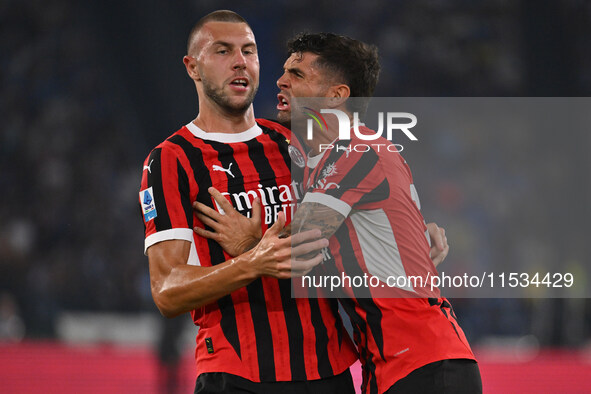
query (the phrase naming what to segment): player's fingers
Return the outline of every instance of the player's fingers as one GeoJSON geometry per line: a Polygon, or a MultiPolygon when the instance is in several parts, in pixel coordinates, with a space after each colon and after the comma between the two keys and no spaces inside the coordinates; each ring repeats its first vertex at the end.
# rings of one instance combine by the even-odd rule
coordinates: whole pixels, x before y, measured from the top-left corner
{"type": "Polygon", "coordinates": [[[193,204],[193,209],[197,212],[195,213],[200,213],[208,216],[215,219],[219,218],[223,216],[220,213],[204,204],[197,201],[196,200],[193,204]]]}
{"type": "Polygon", "coordinates": [[[443,250],[445,246],[444,245],[442,235],[436,223],[428,223],[427,226],[430,238],[431,238],[432,243],[436,243],[435,244],[439,250],[443,250]]]}
{"type": "Polygon", "coordinates": [[[305,242],[316,240],[320,238],[322,234],[320,229],[314,229],[302,232],[301,232],[291,236],[291,244],[295,246],[305,242]]]}
{"type": "Polygon", "coordinates": [[[302,256],[315,251],[321,250],[329,245],[329,241],[323,238],[315,241],[302,243],[292,248],[292,256],[302,256]]]}
{"type": "Polygon", "coordinates": [[[434,246],[434,248],[432,248],[432,255],[435,256],[432,260],[435,267],[436,267],[441,263],[442,263],[447,256],[449,252],[449,246],[446,246],[442,251],[436,250],[434,246]]]}
{"type": "Polygon", "coordinates": [[[252,218],[258,223],[262,222],[261,221],[261,202],[259,198],[257,198],[259,197],[255,198],[253,202],[252,213],[252,218]]]}
{"type": "Polygon", "coordinates": [[[214,232],[209,231],[199,227],[194,227],[194,230],[198,235],[207,239],[218,240],[219,236],[219,234],[214,232]]]}
{"type": "Polygon", "coordinates": [[[209,193],[214,199],[217,203],[222,209],[226,215],[232,214],[235,211],[233,207],[230,203],[217,189],[213,187],[209,187],[208,190],[209,193]]]}
{"type": "Polygon", "coordinates": [[[301,276],[313,269],[316,266],[322,262],[323,258],[322,254],[320,253],[309,259],[305,260],[292,260],[292,276],[301,276]]]}
{"type": "Polygon", "coordinates": [[[196,213],[197,218],[204,224],[212,228],[217,231],[219,226],[218,222],[208,216],[204,215],[200,213],[196,213]]]}
{"type": "Polygon", "coordinates": [[[447,247],[448,246],[446,234],[445,236],[445,230],[443,227],[439,227],[440,237],[441,235],[443,249],[447,247]]]}

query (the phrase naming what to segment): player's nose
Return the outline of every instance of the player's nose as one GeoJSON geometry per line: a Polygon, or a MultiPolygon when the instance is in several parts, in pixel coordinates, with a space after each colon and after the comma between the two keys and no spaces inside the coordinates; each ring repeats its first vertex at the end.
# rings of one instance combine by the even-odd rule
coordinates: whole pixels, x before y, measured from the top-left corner
{"type": "Polygon", "coordinates": [[[287,74],[285,71],[282,76],[276,81],[277,85],[280,89],[284,89],[288,87],[288,81],[287,74]]]}
{"type": "Polygon", "coordinates": [[[236,51],[234,55],[233,68],[236,69],[242,69],[246,68],[246,64],[247,64],[245,55],[240,51],[236,51]]]}

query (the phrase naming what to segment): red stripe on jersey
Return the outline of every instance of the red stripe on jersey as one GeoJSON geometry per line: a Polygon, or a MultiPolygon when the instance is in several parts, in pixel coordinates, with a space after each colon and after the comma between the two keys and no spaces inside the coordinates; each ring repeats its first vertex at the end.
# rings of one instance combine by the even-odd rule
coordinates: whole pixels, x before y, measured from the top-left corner
{"type": "MultiPolygon", "coordinates": [[[[241,301],[240,298],[248,297],[247,292],[243,288],[238,294],[232,294],[232,298],[234,302],[235,313],[237,322],[238,334],[241,346],[241,365],[248,369],[248,376],[258,377],[260,374],[258,360],[258,354],[256,342],[251,339],[256,338],[255,334],[254,323],[251,317],[250,303],[248,302],[241,301]]],[[[220,358],[219,362],[226,363],[227,361],[222,358],[220,358]]]]}
{"type": "Polygon", "coordinates": [[[281,298],[274,295],[280,294],[279,281],[269,278],[262,278],[265,291],[265,301],[268,313],[271,328],[274,334],[271,339],[273,342],[273,348],[276,373],[276,379],[280,381],[286,381],[291,380],[290,351],[289,347],[288,334],[281,298]]]}
{"type": "Polygon", "coordinates": [[[309,379],[319,379],[320,377],[318,370],[318,361],[316,356],[316,350],[314,345],[316,339],[313,326],[311,320],[311,314],[310,305],[307,303],[298,302],[298,310],[301,317],[301,321],[304,332],[310,332],[311,334],[307,341],[304,344],[304,349],[305,371],[309,379]]]}
{"type": "MultiPolygon", "coordinates": [[[[328,344],[329,348],[328,355],[331,365],[337,365],[339,360],[334,359],[339,354],[341,343],[337,340],[331,340],[328,344]]],[[[322,319],[325,325],[335,324],[334,319],[333,313],[330,313],[330,307],[328,304],[328,300],[323,298],[319,298],[318,300],[320,304],[327,304],[325,308],[321,309],[322,319]]],[[[349,334],[343,329],[342,333],[345,337],[342,338],[343,346],[349,339],[349,334]]],[[[319,297],[323,296],[319,293],[319,297]]]]}
{"type": "MultiPolygon", "coordinates": [[[[190,228],[190,224],[188,223],[182,206],[178,203],[181,199],[178,183],[178,175],[176,178],[169,176],[163,176],[164,184],[163,190],[169,215],[171,219],[172,228],[190,228]]],[[[169,149],[162,149],[161,158],[161,166],[162,174],[171,174],[178,173],[179,169],[179,163],[177,159],[178,155],[177,152],[173,152],[169,149]]]]}

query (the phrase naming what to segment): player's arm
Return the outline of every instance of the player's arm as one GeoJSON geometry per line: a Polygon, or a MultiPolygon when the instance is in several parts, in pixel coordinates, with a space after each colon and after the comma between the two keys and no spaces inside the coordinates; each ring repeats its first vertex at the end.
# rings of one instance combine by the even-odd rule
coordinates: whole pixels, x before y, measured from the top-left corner
{"type": "MultiPolygon", "coordinates": [[[[256,245],[261,237],[260,202],[257,198],[253,203],[252,218],[247,218],[236,211],[223,195],[212,186],[207,190],[224,212],[224,215],[203,204],[196,201],[193,205],[194,210],[199,219],[214,231],[195,227],[194,231],[201,236],[214,240],[220,244],[226,252],[233,256],[246,252],[256,245]]],[[[346,219],[341,213],[323,204],[312,202],[304,202],[299,207],[292,223],[283,230],[282,234],[290,234],[293,227],[295,233],[313,229],[321,229],[323,238],[329,239],[346,219]]],[[[449,252],[449,248],[444,228],[440,227],[435,223],[428,223],[427,227],[431,242],[430,256],[436,268],[444,260],[449,252]]]]}
{"type": "Polygon", "coordinates": [[[316,229],[320,230],[323,238],[329,239],[337,230],[342,224],[346,218],[342,214],[326,205],[315,202],[303,202],[299,207],[292,222],[291,229],[294,234],[316,229]]]}
{"type": "Polygon", "coordinates": [[[191,244],[183,240],[170,240],[157,243],[149,247],[147,251],[149,261],[152,296],[158,308],[164,316],[173,317],[210,303],[246,285],[261,276],[270,276],[281,279],[287,279],[294,275],[291,257],[299,255],[312,255],[312,257],[298,261],[296,274],[303,275],[321,262],[322,258],[318,251],[329,244],[326,239],[318,239],[319,232],[309,232],[286,238],[278,237],[285,223],[284,215],[280,214],[278,220],[265,234],[257,246],[245,253],[220,264],[210,267],[206,267],[187,265],[191,244]],[[292,250],[292,243],[297,246],[292,250]]]}
{"type": "MultiPolygon", "coordinates": [[[[294,233],[315,229],[319,229],[322,233],[322,237],[329,239],[337,230],[346,218],[342,214],[325,205],[312,202],[303,202],[299,208],[292,223],[292,228],[294,233]]],[[[449,252],[449,247],[445,233],[445,229],[433,222],[426,224],[431,242],[430,256],[435,268],[445,259],[449,252]]]]}

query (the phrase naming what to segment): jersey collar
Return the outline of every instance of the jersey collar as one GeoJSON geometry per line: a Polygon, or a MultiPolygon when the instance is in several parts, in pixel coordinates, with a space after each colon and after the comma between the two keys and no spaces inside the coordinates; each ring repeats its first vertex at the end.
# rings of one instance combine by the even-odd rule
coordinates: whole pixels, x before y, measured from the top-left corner
{"type": "Polygon", "coordinates": [[[253,139],[257,137],[262,134],[262,130],[258,124],[245,131],[237,133],[225,133],[207,132],[201,129],[192,122],[186,125],[187,129],[196,137],[204,140],[209,140],[224,143],[245,142],[253,139]]]}

